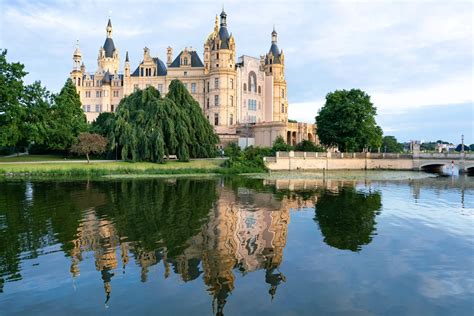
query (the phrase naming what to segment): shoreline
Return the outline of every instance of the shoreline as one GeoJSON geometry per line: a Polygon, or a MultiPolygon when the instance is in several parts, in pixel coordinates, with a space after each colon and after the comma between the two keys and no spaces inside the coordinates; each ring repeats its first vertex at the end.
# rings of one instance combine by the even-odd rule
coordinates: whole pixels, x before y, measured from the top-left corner
{"type": "Polygon", "coordinates": [[[72,178],[82,179],[89,178],[129,179],[134,178],[156,178],[192,176],[200,176],[241,175],[256,179],[269,180],[315,180],[319,179],[340,180],[414,180],[436,177],[440,175],[418,171],[376,169],[372,170],[351,169],[337,170],[277,171],[268,171],[257,168],[229,168],[222,166],[225,159],[209,158],[211,159],[195,159],[188,162],[168,161],[163,164],[144,162],[132,162],[108,160],[92,160],[89,164],[85,161],[54,161],[0,162],[0,178],[5,179],[36,178],[49,179],[72,178]]]}

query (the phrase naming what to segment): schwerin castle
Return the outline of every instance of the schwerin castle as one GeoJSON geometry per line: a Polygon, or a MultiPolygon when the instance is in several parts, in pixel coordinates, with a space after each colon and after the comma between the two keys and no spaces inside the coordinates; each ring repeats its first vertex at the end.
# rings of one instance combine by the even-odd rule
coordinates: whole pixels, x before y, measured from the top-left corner
{"type": "Polygon", "coordinates": [[[259,58],[243,55],[236,60],[236,46],[234,36],[227,30],[227,14],[223,10],[219,20],[216,15],[214,28],[204,43],[203,62],[194,49],[186,48],[175,57],[172,48],[168,47],[166,53],[166,63],[157,57],[153,57],[149,49],[144,47],[143,59],[133,72],[127,51],[123,73],[119,71],[120,65],[119,51],[112,38],[113,29],[110,18],[106,28],[106,39],[104,45],[99,49],[98,67],[94,74],[87,73],[79,47],[73,53],[73,69],[70,75],[77,88],[88,122],[94,121],[101,112],[114,112],[122,98],[137,90],[152,86],[163,94],[167,93],[168,87],[172,80],[177,79],[181,81],[195,99],[199,102],[204,114],[215,129],[220,138],[222,146],[233,141],[245,145],[271,146],[277,136],[282,136],[288,143],[293,145],[305,139],[316,141],[316,128],[314,124],[288,122],[288,111],[287,86],[285,78],[285,56],[277,44],[277,33],[274,29],[271,35],[271,44],[269,52],[259,58]]]}

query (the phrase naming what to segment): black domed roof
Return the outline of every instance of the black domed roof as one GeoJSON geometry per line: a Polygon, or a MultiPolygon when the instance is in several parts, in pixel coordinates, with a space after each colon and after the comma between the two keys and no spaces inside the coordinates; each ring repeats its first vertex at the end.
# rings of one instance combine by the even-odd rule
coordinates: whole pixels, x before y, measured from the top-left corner
{"type": "Polygon", "coordinates": [[[219,31],[219,37],[221,41],[221,45],[220,48],[223,49],[228,49],[229,47],[229,39],[230,37],[228,31],[226,27],[221,27],[219,31]]]}
{"type": "Polygon", "coordinates": [[[280,54],[281,54],[279,49],[276,43],[272,43],[269,53],[270,53],[274,56],[273,61],[274,64],[279,64],[280,62],[280,54]]]}
{"type": "Polygon", "coordinates": [[[105,51],[105,57],[113,57],[113,54],[115,50],[115,46],[112,38],[109,37],[107,38],[106,39],[103,47],[105,51]]]}

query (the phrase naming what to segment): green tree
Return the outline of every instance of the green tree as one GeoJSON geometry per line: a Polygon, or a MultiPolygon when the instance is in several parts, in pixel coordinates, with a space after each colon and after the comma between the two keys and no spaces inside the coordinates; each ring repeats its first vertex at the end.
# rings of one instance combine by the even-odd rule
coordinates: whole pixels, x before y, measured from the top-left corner
{"type": "Polygon", "coordinates": [[[225,156],[230,157],[237,157],[241,155],[241,150],[237,143],[233,142],[233,143],[228,144],[224,149],[225,156]]]}
{"type": "Polygon", "coordinates": [[[6,58],[7,52],[6,50],[0,50],[0,146],[16,146],[21,140],[25,138],[24,133],[23,124],[26,112],[24,107],[20,105],[20,101],[23,97],[24,92],[23,77],[28,73],[24,71],[24,65],[20,63],[9,63],[6,58]]]}
{"type": "Polygon", "coordinates": [[[72,145],[70,151],[79,155],[85,155],[87,159],[88,163],[90,163],[89,155],[92,153],[96,154],[100,154],[104,153],[107,147],[108,142],[106,138],[98,134],[85,133],[81,133],[78,137],[78,142],[72,145]]]}
{"type": "Polygon", "coordinates": [[[282,136],[277,136],[277,137],[274,142],[272,148],[273,152],[275,153],[278,151],[289,151],[293,150],[293,147],[287,144],[283,138],[282,136]]]}
{"type": "Polygon", "coordinates": [[[372,103],[368,94],[358,89],[351,89],[350,91],[344,90],[337,90],[327,94],[325,104],[316,117],[317,133],[321,143],[327,147],[337,146],[340,151],[361,151],[367,148],[377,148],[381,146],[382,142],[382,130],[376,123],[375,119],[376,113],[376,108],[372,103]]]}
{"type": "Polygon", "coordinates": [[[397,139],[393,136],[384,136],[382,140],[382,149],[384,152],[395,153],[399,153],[403,151],[403,144],[399,143],[398,143],[397,139]]]}
{"type": "Polygon", "coordinates": [[[51,149],[60,150],[68,150],[72,144],[76,141],[77,137],[81,132],[85,132],[87,129],[86,117],[81,107],[80,99],[75,86],[71,79],[67,79],[66,83],[59,93],[54,99],[54,103],[51,109],[51,133],[48,140],[48,144],[51,149]]]}
{"type": "Polygon", "coordinates": [[[33,143],[43,145],[47,145],[51,130],[52,121],[51,116],[51,105],[53,102],[53,97],[49,91],[45,87],[41,86],[41,82],[37,81],[32,84],[25,87],[25,92],[21,101],[21,102],[25,109],[25,114],[23,124],[23,138],[20,143],[24,146],[27,146],[33,143]]]}
{"type": "Polygon", "coordinates": [[[96,119],[96,120],[92,122],[90,129],[91,132],[94,133],[101,135],[105,137],[109,137],[112,134],[114,126],[115,114],[114,112],[103,112],[102,111],[96,119]]]}
{"type": "Polygon", "coordinates": [[[470,151],[474,151],[474,144],[472,144],[469,146],[470,150],[470,151]]]}
{"type": "Polygon", "coordinates": [[[436,149],[436,144],[438,143],[432,142],[425,142],[421,144],[420,149],[423,151],[435,151],[436,149]]]}
{"type": "Polygon", "coordinates": [[[183,126],[189,133],[190,140],[189,147],[189,153],[191,157],[196,158],[214,157],[216,154],[216,146],[219,142],[219,139],[215,133],[213,127],[203,115],[199,104],[192,96],[179,80],[173,80],[170,85],[168,93],[166,97],[174,102],[179,108],[184,110],[183,123],[188,124],[183,126]]]}
{"type": "Polygon", "coordinates": [[[122,158],[138,161],[164,162],[164,156],[173,154],[177,155],[179,160],[186,161],[190,158],[214,157],[216,153],[215,147],[219,140],[212,127],[204,116],[198,104],[192,97],[182,83],[177,80],[173,80],[170,85],[169,92],[165,98],[161,98],[160,93],[152,87],[138,91],[123,99],[120,103],[116,113],[114,127],[110,140],[113,146],[117,141],[122,150],[122,158]]]}
{"type": "Polygon", "coordinates": [[[297,151],[310,152],[325,152],[325,149],[322,147],[317,145],[313,142],[308,140],[303,140],[303,141],[299,143],[295,146],[295,150],[297,151]]]}

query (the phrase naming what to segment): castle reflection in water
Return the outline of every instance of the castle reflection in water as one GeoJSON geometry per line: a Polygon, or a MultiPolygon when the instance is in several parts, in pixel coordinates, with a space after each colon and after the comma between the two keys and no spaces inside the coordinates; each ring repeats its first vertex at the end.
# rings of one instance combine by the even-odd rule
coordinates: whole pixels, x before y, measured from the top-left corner
{"type": "Polygon", "coordinates": [[[312,209],[315,213],[315,220],[327,245],[342,250],[360,251],[362,246],[370,243],[376,227],[375,218],[381,208],[380,193],[354,189],[358,184],[367,189],[371,185],[358,181],[286,180],[271,181],[232,177],[215,179],[171,179],[65,182],[50,183],[28,182],[0,185],[5,194],[0,204],[6,206],[6,229],[1,234],[13,241],[6,245],[0,245],[2,275],[0,275],[0,293],[6,282],[21,280],[22,253],[30,253],[29,258],[38,257],[45,246],[59,244],[70,261],[70,273],[73,279],[80,278],[82,263],[93,258],[98,276],[104,283],[105,303],[110,305],[115,273],[126,273],[132,260],[134,271],[138,265],[141,282],[146,282],[151,266],[163,265],[164,279],[175,273],[182,281],[203,280],[210,294],[214,313],[222,315],[224,306],[235,287],[236,276],[263,270],[262,281],[267,284],[269,299],[273,300],[279,287],[286,281],[285,273],[280,267],[283,261],[291,213],[304,209],[312,209]],[[22,244],[22,236],[26,234],[36,237],[28,244],[22,244]],[[27,217],[35,217],[35,222],[28,222],[27,217]],[[16,226],[23,221],[29,225],[16,226]]]}
{"type": "Polygon", "coordinates": [[[136,247],[133,241],[122,241],[112,220],[99,218],[92,208],[85,213],[77,232],[77,238],[72,241],[74,246],[70,253],[71,257],[71,275],[77,278],[80,274],[80,265],[84,252],[94,252],[95,265],[102,277],[107,302],[111,296],[114,271],[120,267],[125,271],[130,260],[135,260],[141,269],[141,281],[146,283],[149,267],[160,263],[164,265],[164,278],[168,277],[173,269],[185,282],[197,279],[201,275],[213,299],[213,307],[217,315],[221,313],[228,296],[234,288],[235,273],[245,274],[261,269],[265,269],[265,281],[268,285],[269,295],[273,298],[280,283],[285,281],[285,275],[278,269],[283,259],[283,253],[286,242],[291,210],[297,210],[306,204],[299,198],[285,198],[276,201],[270,193],[250,193],[249,189],[239,188],[235,191],[230,188],[217,185],[218,197],[209,213],[208,218],[197,235],[190,238],[186,243],[186,247],[182,253],[170,258],[166,247],[146,252],[140,247],[136,247]]]}

